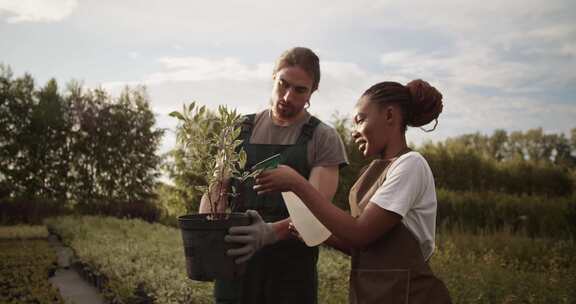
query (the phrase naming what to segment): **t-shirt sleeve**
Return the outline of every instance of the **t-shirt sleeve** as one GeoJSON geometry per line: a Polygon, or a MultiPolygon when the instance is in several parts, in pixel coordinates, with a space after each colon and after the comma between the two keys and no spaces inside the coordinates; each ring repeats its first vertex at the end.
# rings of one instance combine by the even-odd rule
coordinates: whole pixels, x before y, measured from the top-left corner
{"type": "Polygon", "coordinates": [[[311,155],[311,167],[322,166],[345,166],[348,162],[346,151],[343,143],[338,133],[333,128],[323,125],[318,126],[313,139],[313,147],[308,151],[311,155]]]}
{"type": "Polygon", "coordinates": [[[408,156],[397,160],[390,168],[385,181],[377,190],[370,200],[373,203],[384,209],[395,213],[405,218],[407,213],[414,205],[417,200],[422,194],[425,177],[425,169],[420,159],[408,156]]]}

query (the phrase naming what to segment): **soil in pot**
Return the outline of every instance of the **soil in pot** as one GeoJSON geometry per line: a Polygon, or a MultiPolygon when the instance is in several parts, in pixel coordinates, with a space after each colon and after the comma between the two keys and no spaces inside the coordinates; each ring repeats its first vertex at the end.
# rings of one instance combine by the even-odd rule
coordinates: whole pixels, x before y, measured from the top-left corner
{"type": "Polygon", "coordinates": [[[200,281],[211,281],[215,279],[232,279],[240,277],[245,271],[246,264],[235,264],[234,258],[226,255],[227,250],[241,246],[240,244],[228,243],[224,241],[225,236],[231,226],[242,226],[249,225],[251,221],[250,217],[244,213],[232,213],[230,214],[195,214],[185,215],[178,218],[179,226],[181,230],[185,252],[187,274],[190,279],[200,281]]]}

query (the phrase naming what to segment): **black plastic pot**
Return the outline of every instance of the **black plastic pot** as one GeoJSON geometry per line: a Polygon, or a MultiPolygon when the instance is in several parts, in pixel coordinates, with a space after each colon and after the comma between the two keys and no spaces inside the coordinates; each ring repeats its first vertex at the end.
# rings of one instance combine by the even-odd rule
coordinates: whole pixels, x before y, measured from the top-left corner
{"type": "Polygon", "coordinates": [[[215,279],[232,279],[240,277],[245,271],[246,264],[235,264],[233,258],[226,255],[226,250],[242,246],[239,244],[225,242],[224,238],[227,233],[229,228],[233,226],[242,226],[249,225],[251,221],[250,217],[244,213],[232,213],[230,214],[197,214],[185,215],[178,218],[179,226],[181,230],[185,252],[187,274],[190,279],[200,281],[211,281],[215,279]]]}

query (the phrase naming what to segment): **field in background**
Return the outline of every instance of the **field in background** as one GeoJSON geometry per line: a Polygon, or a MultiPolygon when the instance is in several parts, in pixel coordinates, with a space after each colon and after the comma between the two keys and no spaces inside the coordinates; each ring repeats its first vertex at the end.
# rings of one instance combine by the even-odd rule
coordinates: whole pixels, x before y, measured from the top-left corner
{"type": "MultiPolygon", "coordinates": [[[[505,232],[477,235],[461,232],[451,232],[438,234],[438,249],[431,262],[433,269],[446,282],[455,303],[576,303],[576,258],[576,244],[571,240],[557,240],[545,238],[530,238],[505,232]]],[[[63,217],[46,221],[49,227],[62,236],[64,242],[71,245],[79,257],[92,272],[100,277],[105,286],[107,296],[129,302],[144,298],[154,299],[154,303],[211,303],[211,283],[192,282],[186,278],[180,233],[177,229],[157,224],[152,224],[139,220],[126,220],[98,217],[63,217]]],[[[322,247],[319,264],[319,303],[347,303],[349,258],[331,249],[322,247]]]]}
{"type": "Polygon", "coordinates": [[[14,304],[21,303],[64,303],[58,291],[48,282],[49,274],[55,270],[56,256],[47,240],[48,232],[44,226],[18,226],[6,227],[0,226],[0,303],[14,304]]]}

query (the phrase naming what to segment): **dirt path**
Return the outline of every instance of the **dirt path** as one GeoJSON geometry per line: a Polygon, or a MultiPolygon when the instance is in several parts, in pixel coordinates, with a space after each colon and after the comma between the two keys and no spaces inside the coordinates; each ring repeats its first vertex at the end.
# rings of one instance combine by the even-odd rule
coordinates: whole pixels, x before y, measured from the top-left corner
{"type": "Polygon", "coordinates": [[[72,250],[61,243],[56,236],[50,235],[48,239],[50,243],[57,253],[58,259],[58,268],[50,281],[60,292],[66,303],[85,304],[105,304],[105,301],[96,288],[87,282],[74,270],[70,267],[72,262],[73,254],[72,250]]]}

